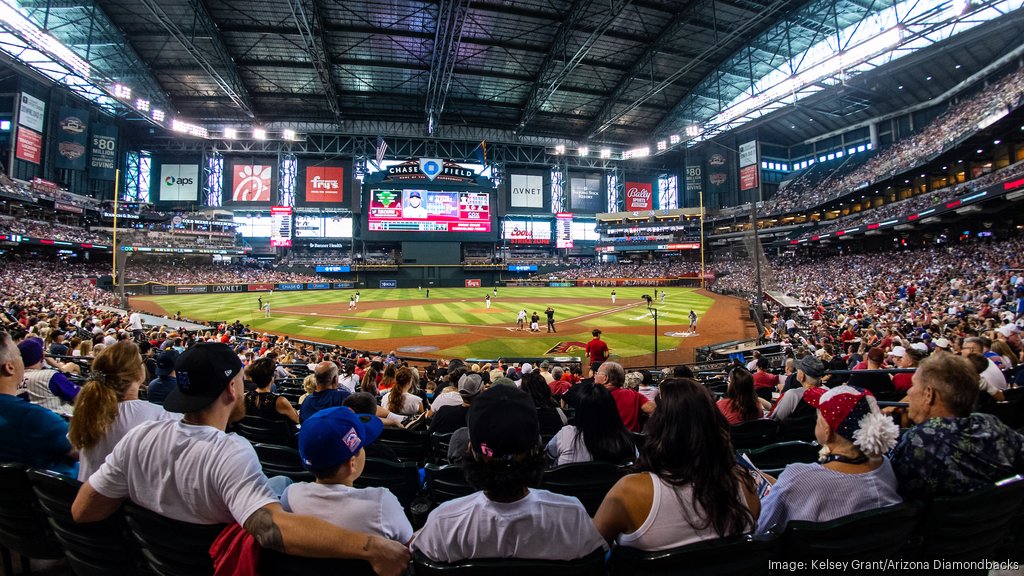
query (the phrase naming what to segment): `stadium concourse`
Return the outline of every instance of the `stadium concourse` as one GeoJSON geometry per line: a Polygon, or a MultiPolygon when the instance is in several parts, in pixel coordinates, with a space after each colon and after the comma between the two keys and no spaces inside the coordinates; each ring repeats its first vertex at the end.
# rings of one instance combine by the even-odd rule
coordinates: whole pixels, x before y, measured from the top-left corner
{"type": "Polygon", "coordinates": [[[1020,0],[878,2],[765,0],[699,2],[562,0],[361,2],[180,0],[8,1],[0,25],[0,440],[0,557],[3,574],[162,576],[333,574],[775,575],[800,571],[912,571],[999,576],[1024,573],[1024,222],[1024,14],[1020,0]]]}

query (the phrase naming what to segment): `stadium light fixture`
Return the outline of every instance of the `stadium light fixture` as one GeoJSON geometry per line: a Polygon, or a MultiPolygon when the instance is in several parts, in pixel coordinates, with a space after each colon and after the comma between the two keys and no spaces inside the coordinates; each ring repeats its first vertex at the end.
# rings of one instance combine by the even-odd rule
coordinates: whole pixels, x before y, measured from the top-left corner
{"type": "Polygon", "coordinates": [[[9,0],[0,2],[0,22],[17,33],[34,48],[42,51],[48,56],[87,80],[90,76],[91,68],[89,64],[58,40],[43,30],[19,11],[17,7],[11,4],[9,0]]]}
{"type": "Polygon", "coordinates": [[[1001,140],[997,139],[995,140],[994,141],[994,145],[998,145],[1001,144],[1001,140]]]}
{"type": "Polygon", "coordinates": [[[296,132],[292,129],[284,129],[282,133],[283,139],[291,141],[296,140],[296,132]]]}
{"type": "Polygon", "coordinates": [[[114,96],[119,99],[124,100],[129,100],[131,97],[131,88],[119,83],[114,85],[114,96]]]}
{"type": "Polygon", "coordinates": [[[165,114],[162,110],[158,109],[153,109],[151,115],[153,119],[158,122],[163,122],[165,119],[165,114]]]}
{"type": "Polygon", "coordinates": [[[678,144],[681,140],[680,136],[676,134],[673,134],[669,136],[669,141],[670,145],[674,145],[678,144]]]}
{"type": "Polygon", "coordinates": [[[611,156],[611,150],[608,148],[602,148],[600,152],[600,158],[603,159],[609,159],[611,156]]]}
{"type": "Polygon", "coordinates": [[[10,130],[11,126],[11,122],[8,120],[4,120],[0,121],[0,131],[6,131],[10,130]]]}
{"type": "Polygon", "coordinates": [[[578,155],[581,157],[587,157],[589,154],[589,147],[585,146],[581,146],[578,150],[578,155]]]}
{"type": "Polygon", "coordinates": [[[226,139],[233,139],[237,138],[237,132],[235,128],[227,127],[224,130],[223,137],[226,139]]]}
{"type": "Polygon", "coordinates": [[[208,137],[208,132],[206,128],[185,122],[178,119],[173,119],[171,125],[172,132],[173,131],[186,134],[203,138],[208,137]]]}
{"type": "Polygon", "coordinates": [[[150,103],[147,99],[137,98],[135,104],[136,109],[142,112],[148,112],[150,109],[150,103]]]}
{"type": "Polygon", "coordinates": [[[254,139],[259,140],[265,140],[267,135],[265,129],[261,128],[254,128],[252,134],[254,139]]]}
{"type": "Polygon", "coordinates": [[[556,145],[554,149],[555,154],[558,155],[563,155],[565,152],[565,146],[563,145],[556,145]]]}
{"type": "Polygon", "coordinates": [[[700,128],[697,124],[692,124],[687,126],[686,130],[687,136],[691,137],[696,137],[700,135],[700,128]]]}
{"type": "Polygon", "coordinates": [[[667,142],[664,140],[659,140],[656,145],[659,152],[667,150],[667,142]]]}

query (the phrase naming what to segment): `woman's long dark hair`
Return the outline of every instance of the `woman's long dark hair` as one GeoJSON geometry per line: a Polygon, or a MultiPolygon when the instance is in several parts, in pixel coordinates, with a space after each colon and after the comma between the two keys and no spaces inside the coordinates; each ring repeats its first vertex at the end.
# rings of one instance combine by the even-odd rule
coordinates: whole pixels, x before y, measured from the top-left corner
{"type": "Polygon", "coordinates": [[[753,376],[744,368],[735,368],[729,374],[729,385],[725,397],[735,410],[739,412],[743,422],[761,418],[762,413],[755,390],[753,376]]]}
{"type": "Polygon", "coordinates": [[[657,406],[646,427],[646,440],[636,467],[638,471],[649,471],[670,485],[677,486],[691,485],[695,509],[705,517],[688,519],[696,529],[713,528],[720,537],[746,532],[754,525],[753,518],[740,494],[741,483],[752,490],[752,478],[737,466],[736,458],[729,435],[729,426],[725,418],[717,408],[710,392],[705,386],[692,379],[674,378],[661,381],[657,406]]]}
{"type": "Polygon", "coordinates": [[[614,400],[609,391],[602,386],[587,382],[579,385],[576,400],[575,419],[576,435],[573,442],[581,440],[594,460],[618,464],[626,463],[632,461],[636,454],[633,437],[623,424],[614,400]]]}
{"type": "Polygon", "coordinates": [[[552,397],[550,389],[543,376],[537,370],[523,375],[520,385],[521,389],[529,394],[535,405],[538,409],[546,407],[551,408],[557,407],[557,404],[552,397]]]}

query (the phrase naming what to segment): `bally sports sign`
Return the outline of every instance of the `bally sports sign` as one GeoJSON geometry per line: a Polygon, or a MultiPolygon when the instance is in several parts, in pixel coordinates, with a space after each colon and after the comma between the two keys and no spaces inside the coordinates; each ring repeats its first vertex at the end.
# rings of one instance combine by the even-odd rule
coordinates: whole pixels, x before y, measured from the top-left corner
{"type": "Polygon", "coordinates": [[[305,190],[307,202],[342,202],[343,198],[344,167],[337,167],[309,166],[306,170],[306,183],[305,190]]]}
{"type": "Polygon", "coordinates": [[[646,211],[653,210],[653,187],[651,183],[631,182],[626,182],[625,187],[625,210],[629,212],[638,211],[646,211]]]}

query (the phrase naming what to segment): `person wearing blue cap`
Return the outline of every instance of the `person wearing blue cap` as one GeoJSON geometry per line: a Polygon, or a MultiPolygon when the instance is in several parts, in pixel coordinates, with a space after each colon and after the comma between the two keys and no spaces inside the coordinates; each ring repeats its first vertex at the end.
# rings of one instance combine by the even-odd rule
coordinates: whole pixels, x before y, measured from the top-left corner
{"type": "Polygon", "coordinates": [[[425,219],[429,216],[426,210],[422,205],[421,192],[414,190],[408,193],[403,210],[403,218],[410,219],[425,219]]]}
{"type": "Polygon", "coordinates": [[[303,464],[315,477],[317,481],[291,484],[282,494],[281,503],[286,511],[315,516],[346,529],[379,535],[385,538],[405,543],[412,539],[413,529],[398,500],[388,489],[380,487],[354,488],[353,484],[363,472],[366,459],[365,448],[378,438],[383,428],[382,420],[372,415],[358,415],[347,407],[333,407],[318,412],[304,423],[298,436],[299,452],[303,464]]]}

